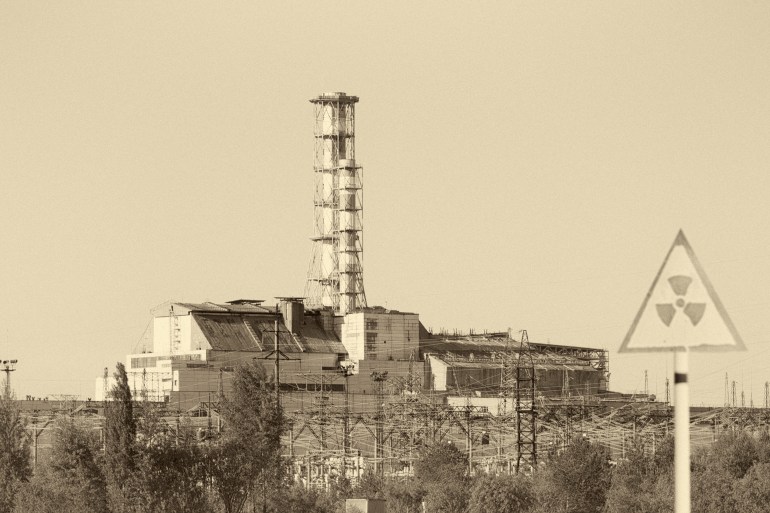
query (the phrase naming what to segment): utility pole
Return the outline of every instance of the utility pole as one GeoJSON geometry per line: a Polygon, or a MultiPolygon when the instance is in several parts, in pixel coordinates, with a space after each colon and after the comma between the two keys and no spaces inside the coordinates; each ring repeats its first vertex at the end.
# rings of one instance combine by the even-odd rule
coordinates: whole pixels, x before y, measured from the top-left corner
{"type": "Polygon", "coordinates": [[[473,443],[471,418],[471,411],[470,398],[468,398],[466,402],[465,414],[466,426],[466,433],[467,437],[466,441],[468,454],[468,467],[469,477],[473,477],[473,452],[472,447],[473,443]]]}
{"type": "Polygon", "coordinates": [[[766,409],[770,407],[770,382],[766,381],[765,384],[765,397],[764,406],[766,409]]]}
{"type": "Polygon", "coordinates": [[[732,382],[732,406],[735,407],[736,407],[737,403],[736,402],[736,382],[734,379],[732,382]]]}
{"type": "Polygon", "coordinates": [[[279,338],[279,318],[280,312],[278,303],[276,303],[276,311],[274,323],[274,355],[275,357],[274,362],[275,384],[275,402],[277,406],[280,406],[280,378],[279,369],[280,365],[279,338]]]}
{"type": "Polygon", "coordinates": [[[382,476],[384,472],[384,460],[382,457],[383,447],[382,449],[383,435],[383,412],[384,390],[384,382],[387,380],[388,372],[373,371],[370,376],[375,385],[377,396],[377,407],[375,433],[375,456],[374,461],[376,474],[382,476]]]}
{"type": "Polygon", "coordinates": [[[648,396],[649,394],[648,383],[648,372],[645,368],[644,375],[644,392],[645,396],[648,396]]]}
{"type": "Polygon", "coordinates": [[[18,361],[19,360],[14,359],[10,360],[2,360],[2,366],[0,370],[6,374],[5,385],[5,396],[10,398],[11,390],[10,373],[16,370],[15,366],[18,361]]]}
{"type": "Polygon", "coordinates": [[[221,413],[221,408],[223,401],[224,397],[223,374],[223,369],[221,366],[219,369],[219,374],[217,396],[217,434],[221,433],[222,424],[221,413]]]}
{"type": "Polygon", "coordinates": [[[270,357],[274,357],[274,389],[276,405],[280,407],[280,376],[279,372],[280,368],[280,359],[282,358],[288,360],[296,360],[296,358],[289,358],[279,350],[279,323],[281,312],[280,314],[279,304],[276,304],[275,310],[274,327],[274,349],[261,359],[269,359],[270,357]]]}
{"type": "Polygon", "coordinates": [[[343,444],[342,467],[342,476],[346,476],[346,459],[350,447],[349,439],[350,435],[349,420],[350,413],[349,406],[349,382],[348,378],[353,374],[354,365],[351,361],[346,363],[340,364],[340,371],[345,379],[345,402],[343,416],[343,444]]]}
{"type": "Polygon", "coordinates": [[[665,390],[666,404],[670,404],[670,382],[668,376],[665,381],[665,390]]]}

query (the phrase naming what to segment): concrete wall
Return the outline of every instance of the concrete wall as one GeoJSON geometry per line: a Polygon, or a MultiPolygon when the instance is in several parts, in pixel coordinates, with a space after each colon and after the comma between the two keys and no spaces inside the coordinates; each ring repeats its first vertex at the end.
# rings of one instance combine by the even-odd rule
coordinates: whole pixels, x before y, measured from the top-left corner
{"type": "Polygon", "coordinates": [[[349,359],[354,362],[365,360],[408,360],[411,354],[418,359],[419,333],[419,318],[418,314],[390,312],[361,311],[346,315],[341,328],[341,340],[349,354],[349,359]]]}
{"type": "MultiPolygon", "coordinates": [[[[210,349],[209,345],[196,323],[194,323],[192,315],[176,315],[179,330],[175,337],[178,341],[178,348],[173,352],[181,352],[194,351],[200,349],[210,349]]],[[[171,318],[168,316],[162,316],[153,318],[153,343],[152,352],[160,354],[170,354],[172,351],[170,324],[171,318]]]]}

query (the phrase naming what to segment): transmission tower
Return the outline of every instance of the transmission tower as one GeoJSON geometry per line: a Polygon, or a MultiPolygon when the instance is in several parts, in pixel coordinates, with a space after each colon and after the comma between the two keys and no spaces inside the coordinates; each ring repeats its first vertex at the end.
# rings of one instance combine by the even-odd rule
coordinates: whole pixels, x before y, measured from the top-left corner
{"type": "Polygon", "coordinates": [[[537,463],[536,426],[537,413],[535,399],[536,376],[530,347],[529,347],[527,331],[522,330],[520,344],[516,366],[516,408],[517,430],[517,450],[516,473],[527,468],[522,466],[527,464],[532,471],[537,463]]]}

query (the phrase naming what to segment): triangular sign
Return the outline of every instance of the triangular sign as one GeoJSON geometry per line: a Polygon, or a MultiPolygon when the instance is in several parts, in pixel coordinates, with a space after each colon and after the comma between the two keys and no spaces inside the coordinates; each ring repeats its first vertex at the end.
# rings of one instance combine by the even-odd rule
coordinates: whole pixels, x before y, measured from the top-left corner
{"type": "Polygon", "coordinates": [[[634,320],[618,352],[649,352],[691,350],[710,351],[745,350],[744,344],[682,231],[680,230],[634,320]]]}

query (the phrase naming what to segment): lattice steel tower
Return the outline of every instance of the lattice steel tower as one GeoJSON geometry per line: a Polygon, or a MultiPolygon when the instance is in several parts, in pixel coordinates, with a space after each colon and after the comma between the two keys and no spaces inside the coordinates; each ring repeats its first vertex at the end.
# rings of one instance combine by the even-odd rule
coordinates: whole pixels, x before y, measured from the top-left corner
{"type": "Polygon", "coordinates": [[[358,97],[349,96],[342,92],[322,93],[310,101],[314,104],[315,116],[315,153],[314,168],[315,184],[313,245],[305,292],[305,303],[311,307],[331,307],[337,314],[342,315],[366,306],[366,300],[363,283],[362,252],[362,169],[355,163],[355,107],[358,97]]]}

